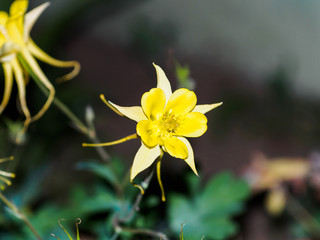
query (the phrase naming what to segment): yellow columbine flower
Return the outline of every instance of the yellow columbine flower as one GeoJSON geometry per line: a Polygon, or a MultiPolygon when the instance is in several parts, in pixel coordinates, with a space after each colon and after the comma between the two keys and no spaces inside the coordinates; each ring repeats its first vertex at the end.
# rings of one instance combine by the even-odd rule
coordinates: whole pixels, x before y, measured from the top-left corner
{"type": "Polygon", "coordinates": [[[21,108],[26,118],[23,131],[28,127],[29,123],[38,119],[44,114],[54,99],[55,89],[42,71],[35,59],[35,58],[57,67],[74,67],[74,70],[70,73],[61,78],[67,80],[72,78],[78,74],[80,67],[79,63],[75,61],[70,61],[66,62],[60,61],[51,57],[44,52],[34,43],[30,37],[30,32],[34,24],[41,14],[49,5],[49,3],[45,3],[26,13],[28,5],[28,0],[16,0],[11,5],[9,14],[0,10],[0,61],[3,67],[5,80],[5,83],[3,99],[0,105],[0,114],[3,112],[10,98],[13,82],[13,74],[17,84],[21,108]],[[32,117],[26,103],[26,86],[29,73],[38,79],[49,92],[50,93],[48,98],[38,113],[33,116],[32,117]]]}
{"type": "MultiPolygon", "coordinates": [[[[7,178],[14,178],[16,174],[8,172],[1,170],[0,171],[0,189],[4,191],[5,185],[1,184],[4,183],[7,185],[11,185],[11,181],[7,178]]],[[[0,159],[0,163],[5,162],[11,160],[13,160],[13,157],[8,157],[10,158],[4,158],[0,159]]]]}
{"type": "Polygon", "coordinates": [[[83,146],[107,146],[117,144],[135,138],[140,137],[142,142],[141,146],[134,158],[130,178],[131,182],[141,172],[147,168],[160,156],[157,166],[158,179],[162,192],[162,199],[165,200],[164,196],[163,189],[160,177],[160,163],[163,153],[166,152],[174,157],[183,159],[190,167],[197,176],[198,174],[195,166],[193,150],[189,142],[185,137],[198,137],[204,134],[207,129],[207,119],[204,114],[222,104],[220,103],[201,105],[196,105],[197,98],[194,92],[184,88],[179,89],[172,93],[171,86],[165,74],[161,68],[154,64],[156,69],[158,82],[156,88],[152,88],[149,92],[144,93],[141,99],[141,106],[123,107],[117,105],[109,101],[106,101],[103,95],[101,95],[102,100],[113,110],[120,115],[125,116],[137,122],[136,131],[137,133],[116,141],[102,144],[83,144],[83,146]]]}

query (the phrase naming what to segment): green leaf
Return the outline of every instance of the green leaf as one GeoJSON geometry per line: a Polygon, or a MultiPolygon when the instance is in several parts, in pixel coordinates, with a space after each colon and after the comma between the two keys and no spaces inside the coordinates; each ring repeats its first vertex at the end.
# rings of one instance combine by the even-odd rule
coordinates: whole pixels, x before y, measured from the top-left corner
{"type": "Polygon", "coordinates": [[[77,209],[77,212],[82,215],[88,215],[92,214],[106,211],[111,210],[117,210],[119,207],[118,199],[116,197],[113,192],[106,188],[101,186],[95,186],[94,191],[89,193],[87,190],[82,187],[75,188],[72,193],[72,204],[74,209],[77,209]]]}
{"type": "Polygon", "coordinates": [[[119,184],[119,183],[118,179],[114,173],[110,168],[108,165],[99,163],[89,162],[80,162],[82,163],[78,163],[77,166],[78,169],[90,171],[102,178],[113,184],[119,184]]]}
{"type": "Polygon", "coordinates": [[[200,177],[196,176],[192,173],[188,173],[186,177],[186,182],[189,187],[190,194],[195,195],[199,190],[201,179],[200,177]]]}
{"type": "Polygon", "coordinates": [[[229,202],[236,201],[242,199],[247,196],[249,192],[249,188],[247,184],[243,181],[237,180],[232,177],[231,173],[227,172],[223,172],[218,175],[214,178],[209,181],[202,195],[203,199],[209,199],[213,198],[217,200],[218,201],[229,202]],[[229,190],[232,189],[232,191],[229,190]]]}
{"type": "Polygon", "coordinates": [[[203,235],[207,239],[213,239],[220,240],[228,238],[237,231],[237,225],[230,219],[236,214],[242,211],[243,207],[243,201],[249,196],[249,187],[244,181],[236,179],[229,173],[225,172],[218,175],[209,181],[202,191],[199,190],[190,198],[180,195],[170,195],[168,203],[169,205],[169,215],[170,227],[175,233],[179,234],[181,230],[181,224],[185,224],[183,229],[184,231],[184,237],[187,239],[201,239],[203,235]]]}

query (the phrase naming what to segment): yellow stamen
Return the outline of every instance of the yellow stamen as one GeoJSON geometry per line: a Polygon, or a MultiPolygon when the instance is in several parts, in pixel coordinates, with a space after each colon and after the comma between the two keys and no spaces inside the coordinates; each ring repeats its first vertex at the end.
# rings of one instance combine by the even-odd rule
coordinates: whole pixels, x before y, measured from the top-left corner
{"type": "Polygon", "coordinates": [[[163,154],[163,152],[159,157],[159,158],[157,162],[157,177],[161,191],[162,195],[162,198],[161,198],[164,203],[166,201],[164,189],[161,179],[161,161],[163,154]]]}
{"type": "Polygon", "coordinates": [[[106,146],[110,146],[122,143],[127,141],[130,140],[138,138],[138,135],[137,134],[133,134],[131,135],[130,135],[121,139],[115,141],[104,143],[99,143],[95,144],[85,143],[82,144],[83,147],[93,147],[106,146]]]}
{"type": "Polygon", "coordinates": [[[116,113],[121,116],[125,116],[120,112],[108,102],[105,98],[103,94],[100,94],[100,97],[103,102],[112,110],[116,113]]]}

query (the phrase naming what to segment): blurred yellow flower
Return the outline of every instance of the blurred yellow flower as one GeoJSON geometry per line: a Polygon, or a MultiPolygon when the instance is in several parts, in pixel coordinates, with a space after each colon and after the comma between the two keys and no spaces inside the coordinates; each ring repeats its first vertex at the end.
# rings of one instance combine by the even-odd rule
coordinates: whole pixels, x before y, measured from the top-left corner
{"type": "MultiPolygon", "coordinates": [[[[14,173],[10,173],[2,170],[0,170],[0,189],[4,191],[5,185],[3,185],[3,183],[7,185],[11,185],[11,181],[7,178],[14,178],[15,176],[15,174],[14,173]]],[[[0,163],[10,160],[13,160],[13,157],[8,157],[10,158],[4,158],[0,159],[0,163]]]]}
{"type": "Polygon", "coordinates": [[[277,216],[281,214],[285,208],[287,200],[286,193],[285,189],[283,187],[279,186],[278,187],[272,188],[268,193],[266,197],[265,205],[268,212],[270,214],[274,216],[277,216]]]}
{"type": "Polygon", "coordinates": [[[286,189],[284,183],[297,183],[304,180],[310,175],[310,171],[312,167],[309,160],[305,158],[282,157],[269,159],[262,153],[255,153],[253,160],[246,170],[244,176],[247,180],[253,191],[259,192],[267,190],[268,192],[266,198],[265,205],[268,213],[274,216],[280,215],[286,207],[287,201],[286,189]]]}
{"type": "Polygon", "coordinates": [[[286,181],[291,181],[299,179],[304,179],[309,174],[310,168],[310,163],[307,159],[303,158],[294,158],[284,157],[269,159],[262,153],[257,153],[254,158],[250,165],[247,169],[245,173],[245,177],[248,181],[252,189],[257,191],[266,190],[277,187],[280,184],[286,181]]]}
{"type": "Polygon", "coordinates": [[[0,58],[3,68],[5,80],[3,99],[0,105],[0,114],[3,112],[10,98],[13,82],[13,74],[17,84],[21,108],[26,118],[23,131],[25,131],[30,122],[37,120],[46,112],[54,98],[55,92],[54,88],[40,68],[35,58],[39,59],[51,65],[59,67],[74,67],[73,71],[61,78],[64,80],[70,79],[77,75],[80,69],[79,63],[75,61],[70,61],[66,62],[60,61],[51,57],[44,52],[34,43],[30,37],[30,32],[34,24],[41,14],[49,5],[49,3],[45,3],[26,13],[28,5],[28,0],[15,0],[11,5],[9,14],[3,11],[0,11],[0,58]],[[48,89],[49,93],[49,96],[44,104],[37,114],[32,117],[27,106],[26,99],[26,87],[28,76],[29,74],[38,79],[44,87],[48,89]]]}
{"type": "MultiPolygon", "coordinates": [[[[204,114],[222,104],[220,103],[201,105],[196,105],[197,98],[194,92],[184,88],[179,89],[172,93],[171,86],[165,74],[161,68],[154,64],[156,69],[158,82],[156,88],[152,88],[149,92],[144,93],[141,99],[141,106],[125,107],[119,106],[111,102],[106,101],[103,95],[101,95],[102,100],[113,110],[121,116],[125,116],[137,122],[136,131],[137,133],[117,141],[101,144],[83,144],[83,146],[107,146],[117,144],[135,138],[140,137],[142,142],[141,146],[134,158],[130,178],[131,182],[141,172],[147,168],[160,156],[161,159],[163,152],[168,152],[171,156],[182,159],[187,163],[196,175],[198,175],[195,165],[193,151],[189,141],[184,137],[198,137],[204,134],[207,129],[207,119],[204,114]]],[[[160,177],[160,160],[157,167],[158,179],[161,189],[163,190],[160,177]]]]}

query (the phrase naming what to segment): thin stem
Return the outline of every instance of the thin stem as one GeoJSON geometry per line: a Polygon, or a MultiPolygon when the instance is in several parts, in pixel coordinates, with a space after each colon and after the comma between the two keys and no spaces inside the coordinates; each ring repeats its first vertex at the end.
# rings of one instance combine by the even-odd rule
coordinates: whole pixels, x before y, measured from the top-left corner
{"type": "Polygon", "coordinates": [[[70,119],[75,125],[79,130],[81,132],[86,135],[87,135],[91,140],[93,135],[94,135],[78,117],[70,111],[70,109],[56,97],[55,97],[53,101],[54,104],[70,119]]]}
{"type": "MultiPolygon", "coordinates": [[[[54,104],[71,120],[80,132],[86,135],[91,141],[95,143],[99,143],[100,142],[98,138],[96,137],[96,133],[94,128],[88,128],[76,115],[72,113],[68,107],[56,97],[55,97],[53,101],[54,104]]],[[[107,162],[109,161],[109,155],[103,148],[99,147],[98,146],[97,151],[98,153],[103,160],[107,162]]],[[[36,81],[43,92],[47,94],[47,90],[41,84],[36,81]]]]}
{"type": "MultiPolygon", "coordinates": [[[[130,221],[133,217],[135,213],[139,210],[139,206],[143,197],[144,194],[140,191],[136,198],[136,199],[130,211],[126,216],[121,218],[120,219],[118,215],[117,214],[113,220],[113,223],[115,231],[114,235],[112,236],[112,240],[116,240],[119,236],[122,231],[125,231],[134,234],[141,234],[148,235],[154,237],[159,237],[164,240],[168,240],[168,239],[163,233],[155,231],[148,229],[136,229],[123,227],[120,223],[126,223],[130,221]]],[[[151,180],[153,176],[156,166],[156,164],[154,168],[151,172],[142,183],[140,187],[144,190],[146,190],[149,186],[151,180]]]]}
{"type": "MultiPolygon", "coordinates": [[[[140,193],[138,194],[136,199],[132,207],[130,212],[129,212],[127,216],[120,219],[118,220],[123,223],[127,222],[131,220],[135,213],[135,212],[139,210],[139,206],[141,201],[143,197],[143,194],[140,190],[140,193]]],[[[145,191],[148,187],[152,178],[154,171],[152,171],[146,179],[145,179],[141,185],[142,186],[145,191]]]]}
{"type": "MultiPolygon", "coordinates": [[[[94,128],[88,128],[71,110],[62,102],[55,96],[53,100],[53,102],[73,123],[79,131],[87,136],[92,142],[97,143],[99,142],[98,138],[96,137],[96,133],[94,128]]],[[[36,74],[34,74],[30,69],[29,73],[33,78],[40,89],[44,94],[48,96],[50,92],[46,89],[38,78],[36,74]]],[[[108,162],[109,160],[109,156],[107,152],[103,149],[101,148],[97,148],[98,153],[104,161],[108,162]]],[[[24,66],[28,69],[29,69],[28,64],[23,58],[24,57],[19,58],[24,66]]]]}
{"type": "Polygon", "coordinates": [[[24,222],[32,232],[36,238],[38,240],[42,240],[42,239],[35,228],[34,227],[26,216],[26,215],[23,214],[14,203],[10,202],[2,193],[0,190],[0,199],[14,212],[16,216],[24,222]]]}
{"type": "MultiPolygon", "coordinates": [[[[53,101],[58,108],[68,117],[70,118],[79,129],[82,132],[87,135],[89,134],[89,131],[85,124],[83,124],[81,120],[74,115],[62,102],[55,97],[53,101]]],[[[32,77],[33,78],[40,89],[41,91],[45,93],[45,95],[49,96],[50,94],[49,90],[43,85],[43,81],[40,80],[37,74],[33,71],[25,57],[21,55],[18,55],[18,57],[23,66],[25,67],[27,71],[32,77]]]]}

